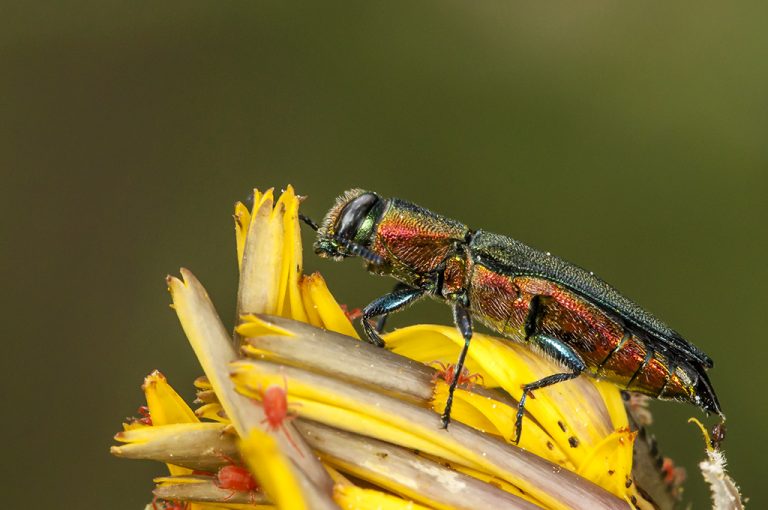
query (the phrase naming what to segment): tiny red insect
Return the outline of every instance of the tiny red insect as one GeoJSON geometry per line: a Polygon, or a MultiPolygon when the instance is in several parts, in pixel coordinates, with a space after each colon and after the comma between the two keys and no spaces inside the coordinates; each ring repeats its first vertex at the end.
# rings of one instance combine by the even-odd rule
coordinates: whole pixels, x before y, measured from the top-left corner
{"type": "Polygon", "coordinates": [[[287,380],[284,375],[284,386],[270,385],[264,390],[259,389],[264,410],[266,416],[262,423],[266,423],[268,429],[274,432],[282,430],[289,441],[303,458],[303,454],[294,441],[285,425],[285,421],[289,421],[296,418],[297,414],[288,409],[287,394],[287,380]]]}
{"type": "Polygon", "coordinates": [[[217,473],[215,482],[218,487],[224,489],[229,489],[237,491],[253,491],[259,488],[258,484],[247,469],[241,466],[233,464],[221,467],[217,473]]]}
{"type": "Polygon", "coordinates": [[[144,425],[153,426],[152,420],[148,406],[140,406],[137,411],[141,417],[130,417],[126,419],[131,423],[139,423],[144,425]]]}
{"type": "MultiPolygon", "coordinates": [[[[435,361],[428,364],[440,367],[431,380],[434,384],[439,379],[443,379],[446,383],[451,384],[455,376],[456,365],[451,363],[446,364],[439,361],[435,361]]],[[[463,386],[470,391],[478,379],[484,385],[484,377],[480,374],[470,374],[469,370],[464,366],[458,377],[457,386],[461,387],[463,386]]]]}
{"type": "Polygon", "coordinates": [[[340,306],[342,310],[348,319],[348,320],[353,321],[362,317],[362,311],[359,307],[349,310],[347,304],[341,304],[340,306]]]}
{"type": "Polygon", "coordinates": [[[664,457],[661,468],[661,472],[665,484],[672,488],[680,487],[686,479],[686,472],[684,468],[675,466],[674,461],[668,457],[664,457]]]}
{"type": "Polygon", "coordinates": [[[258,484],[249,471],[244,467],[236,463],[232,458],[222,455],[222,457],[231,463],[220,468],[214,477],[214,483],[218,488],[232,491],[230,495],[224,499],[229,500],[237,491],[244,492],[249,492],[251,503],[255,503],[256,493],[260,488],[258,484]]]}
{"type": "Polygon", "coordinates": [[[188,507],[188,503],[179,501],[175,501],[161,500],[156,496],[152,499],[152,506],[153,510],[186,510],[188,507]],[[158,503],[163,506],[158,507],[158,503]]]}

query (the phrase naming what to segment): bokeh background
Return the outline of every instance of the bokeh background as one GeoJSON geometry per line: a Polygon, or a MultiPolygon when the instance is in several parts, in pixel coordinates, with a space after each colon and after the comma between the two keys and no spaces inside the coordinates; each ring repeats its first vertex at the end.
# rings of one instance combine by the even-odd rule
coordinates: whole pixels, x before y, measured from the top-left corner
{"type": "MultiPolygon", "coordinates": [[[[157,367],[191,399],[191,380],[201,372],[169,306],[163,277],[183,266],[191,268],[207,287],[226,323],[233,323],[236,280],[231,206],[251,188],[292,185],[309,197],[303,211],[318,219],[341,191],[355,186],[406,198],[477,227],[508,234],[593,270],[684,334],[716,360],[711,376],[729,420],[726,446],[732,472],[756,509],[766,507],[766,317],[768,186],[768,9],[765,3],[557,2],[531,6],[502,2],[3,2],[0,18],[0,127],[3,415],[2,504],[28,508],[140,508],[150,497],[151,475],[163,472],[155,464],[115,460],[107,452],[122,419],[140,405],[142,376],[157,367]]],[[[690,469],[687,497],[701,509],[709,499],[694,464],[703,456],[701,437],[685,419],[702,415],[691,406],[656,402],[653,407],[663,451],[690,469]]],[[[391,281],[366,275],[357,263],[335,264],[306,255],[307,271],[320,269],[341,301],[360,306],[389,289],[391,281]]],[[[447,308],[425,303],[399,316],[391,324],[450,320],[447,308]]]]}

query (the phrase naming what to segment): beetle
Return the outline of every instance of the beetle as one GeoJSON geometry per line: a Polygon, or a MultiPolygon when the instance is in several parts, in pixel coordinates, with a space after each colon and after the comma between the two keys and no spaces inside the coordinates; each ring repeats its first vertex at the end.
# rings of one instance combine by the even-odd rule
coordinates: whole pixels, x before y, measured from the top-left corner
{"type": "MultiPolygon", "coordinates": [[[[373,192],[353,188],[339,197],[320,225],[301,215],[301,219],[318,232],[314,248],[319,256],[336,260],[360,256],[371,273],[391,276],[399,281],[394,290],[370,303],[362,312],[362,326],[368,341],[378,346],[385,346],[380,334],[387,316],[427,296],[446,302],[452,308],[454,322],[465,341],[454,372],[461,375],[473,331],[473,318],[510,340],[527,344],[557,361],[564,370],[524,385],[517,412],[515,442],[519,442],[526,398],[532,392],[585,374],[611,382],[623,388],[659,399],[674,399],[692,403],[706,412],[724,416],[706,371],[714,365],[712,359],[682,336],[593,274],[548,253],[541,252],[517,240],[470,227],[399,198],[384,198],[373,192]]],[[[443,429],[448,427],[454,391],[460,378],[454,376],[442,418],[443,429]]]]}

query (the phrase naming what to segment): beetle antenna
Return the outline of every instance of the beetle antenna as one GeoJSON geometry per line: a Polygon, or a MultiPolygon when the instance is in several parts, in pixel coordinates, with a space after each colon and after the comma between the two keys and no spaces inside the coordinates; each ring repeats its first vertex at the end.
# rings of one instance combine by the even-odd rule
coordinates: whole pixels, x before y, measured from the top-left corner
{"type": "Polygon", "coordinates": [[[384,258],[361,245],[349,240],[338,237],[334,237],[334,240],[343,245],[350,255],[359,256],[365,260],[375,265],[384,265],[384,258]]]}
{"type": "Polygon", "coordinates": [[[319,225],[311,219],[303,214],[299,214],[299,219],[302,221],[315,231],[319,231],[319,225]]]}

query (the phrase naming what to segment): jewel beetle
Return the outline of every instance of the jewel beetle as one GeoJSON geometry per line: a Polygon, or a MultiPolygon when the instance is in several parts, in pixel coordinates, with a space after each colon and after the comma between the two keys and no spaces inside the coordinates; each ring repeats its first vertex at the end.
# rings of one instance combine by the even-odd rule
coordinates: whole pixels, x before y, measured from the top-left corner
{"type": "MultiPolygon", "coordinates": [[[[317,231],[315,253],[336,260],[361,256],[370,272],[394,277],[398,282],[393,291],[377,299],[363,309],[361,321],[367,340],[378,346],[385,345],[380,336],[386,316],[428,296],[451,305],[454,321],[465,342],[454,371],[461,374],[472,336],[474,319],[510,340],[528,345],[558,362],[564,370],[524,385],[516,418],[516,443],[519,439],[526,398],[532,392],[585,374],[612,382],[621,388],[658,398],[690,402],[708,413],[724,416],[706,370],[713,366],[712,359],[682,336],[590,272],[512,238],[473,228],[398,198],[384,198],[373,192],[355,189],[342,194],[319,225],[302,215],[301,219],[317,231]]],[[[442,418],[443,427],[448,427],[454,391],[459,378],[454,377],[442,418]]]]}

